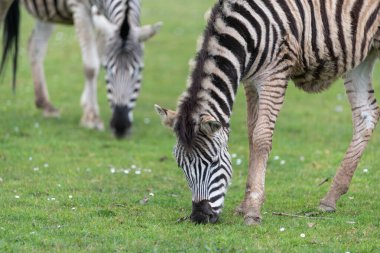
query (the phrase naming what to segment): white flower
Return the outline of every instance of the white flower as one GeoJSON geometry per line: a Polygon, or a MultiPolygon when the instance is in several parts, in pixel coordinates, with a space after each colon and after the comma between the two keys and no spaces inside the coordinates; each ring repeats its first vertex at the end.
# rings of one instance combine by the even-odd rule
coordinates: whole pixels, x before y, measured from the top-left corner
{"type": "Polygon", "coordinates": [[[300,161],[305,161],[305,160],[304,156],[300,156],[300,161]]]}
{"type": "Polygon", "coordinates": [[[286,230],[284,229],[286,228],[282,227],[280,228],[280,232],[282,232],[286,230]]]}
{"type": "Polygon", "coordinates": [[[39,171],[39,168],[38,167],[34,167],[33,170],[34,171],[39,171]]]}
{"type": "Polygon", "coordinates": [[[32,161],[34,159],[31,157],[29,157],[29,161],[32,161]]]}
{"type": "Polygon", "coordinates": [[[302,234],[301,232],[300,237],[305,238],[306,235],[303,233],[302,234]]]}
{"type": "Polygon", "coordinates": [[[15,198],[18,199],[21,197],[19,195],[15,195],[15,198]]]}
{"type": "Polygon", "coordinates": [[[110,168],[110,172],[113,174],[116,173],[116,169],[114,168],[110,168]]]}
{"type": "Polygon", "coordinates": [[[234,153],[232,154],[231,155],[232,158],[236,158],[237,156],[238,155],[234,153]]]}
{"type": "Polygon", "coordinates": [[[72,207],[71,210],[76,210],[76,207],[72,207]]]}
{"type": "Polygon", "coordinates": [[[276,155],[276,157],[275,155],[273,159],[275,160],[279,160],[280,158],[280,157],[276,155]]]}
{"type": "Polygon", "coordinates": [[[153,194],[155,193],[151,192],[148,194],[153,197],[155,195],[153,194]]]}
{"type": "Polygon", "coordinates": [[[283,165],[287,162],[285,160],[281,160],[280,163],[282,165],[283,165]]]}
{"type": "Polygon", "coordinates": [[[127,169],[126,169],[122,171],[125,173],[123,174],[129,174],[131,172],[127,169]]]}
{"type": "Polygon", "coordinates": [[[70,200],[71,199],[74,197],[71,195],[68,196],[70,200]]]}
{"type": "Polygon", "coordinates": [[[144,118],[144,123],[146,124],[150,124],[151,121],[150,118],[144,118]]]}
{"type": "Polygon", "coordinates": [[[140,170],[136,170],[135,173],[136,174],[138,175],[142,173],[141,172],[140,170]]]}
{"type": "Polygon", "coordinates": [[[45,168],[49,167],[48,163],[45,163],[44,166],[45,168]]]}
{"type": "Polygon", "coordinates": [[[368,169],[366,167],[364,170],[363,168],[363,173],[368,173],[368,169]]]}
{"type": "Polygon", "coordinates": [[[136,169],[137,168],[136,165],[133,164],[131,167],[132,169],[136,169]]]}
{"type": "Polygon", "coordinates": [[[335,112],[339,112],[337,113],[343,112],[343,106],[339,105],[335,107],[335,112]]]}
{"type": "Polygon", "coordinates": [[[237,159],[236,161],[236,165],[241,165],[242,163],[242,159],[237,159]]]}

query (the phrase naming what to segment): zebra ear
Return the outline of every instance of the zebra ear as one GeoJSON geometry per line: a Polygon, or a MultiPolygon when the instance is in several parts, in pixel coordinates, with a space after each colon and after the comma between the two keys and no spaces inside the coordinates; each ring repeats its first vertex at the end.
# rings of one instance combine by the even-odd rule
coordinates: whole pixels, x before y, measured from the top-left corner
{"type": "Polygon", "coordinates": [[[97,7],[93,5],[91,10],[92,12],[92,18],[94,25],[95,29],[108,38],[114,35],[115,32],[117,28],[117,26],[109,21],[106,17],[99,12],[97,7]]]}
{"type": "Polygon", "coordinates": [[[154,36],[160,29],[163,24],[162,22],[157,22],[156,24],[152,25],[146,25],[141,27],[137,27],[136,30],[137,37],[139,42],[143,42],[154,36]]]}
{"type": "Polygon", "coordinates": [[[167,127],[171,128],[172,129],[174,125],[174,122],[177,116],[177,114],[176,112],[171,110],[165,109],[156,104],[154,106],[156,111],[160,116],[163,124],[167,127]]]}
{"type": "Polygon", "coordinates": [[[208,135],[212,135],[214,134],[222,128],[222,124],[213,117],[210,115],[206,115],[201,117],[200,130],[208,135]]]}

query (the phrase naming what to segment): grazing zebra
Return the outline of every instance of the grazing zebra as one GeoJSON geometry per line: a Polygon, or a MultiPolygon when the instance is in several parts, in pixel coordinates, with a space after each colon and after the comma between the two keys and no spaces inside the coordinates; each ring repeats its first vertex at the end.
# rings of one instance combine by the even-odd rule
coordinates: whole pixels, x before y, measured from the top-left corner
{"type": "MultiPolygon", "coordinates": [[[[104,65],[106,70],[107,94],[113,113],[110,125],[116,137],[122,137],[129,133],[133,118],[132,111],[135,105],[140,89],[143,65],[143,42],[150,38],[159,30],[161,23],[140,27],[140,0],[22,0],[26,10],[38,20],[30,39],[28,51],[33,74],[35,93],[35,102],[37,107],[43,109],[45,116],[59,116],[59,112],[50,102],[44,74],[43,61],[45,56],[49,38],[52,34],[54,23],[74,25],[81,47],[85,78],[86,78],[84,90],[81,97],[81,104],[83,108],[83,115],[80,123],[85,127],[103,130],[103,124],[100,118],[97,97],[96,83],[100,62],[104,65]]],[[[13,67],[14,71],[13,83],[15,79],[17,62],[19,15],[19,6],[20,0],[2,0],[0,4],[0,22],[5,19],[4,28],[4,47],[3,56],[0,67],[0,74],[3,69],[8,55],[13,51],[14,55],[13,67]]]]}
{"type": "Polygon", "coordinates": [[[223,206],[225,194],[230,181],[232,169],[227,146],[230,118],[237,89],[241,81],[244,85],[247,103],[247,119],[250,155],[245,197],[237,211],[244,215],[245,224],[258,224],[261,220],[260,210],[264,200],[264,183],[268,157],[272,146],[272,138],[277,117],[283,102],[288,83],[291,78],[297,87],[307,92],[314,93],[325,90],[339,77],[344,76],[347,95],[351,105],[354,130],[352,141],[334,179],[330,190],[320,203],[320,208],[326,211],[334,211],[339,197],[347,192],[351,179],[378,120],[380,111],[375,99],[371,76],[372,69],[380,51],[380,0],[367,1],[361,0],[285,0],[278,1],[267,0],[220,0],[213,8],[189,79],[187,89],[181,97],[176,112],[155,106],[165,125],[173,129],[177,137],[177,143],[174,149],[174,154],[179,166],[183,168],[192,193],[193,209],[190,218],[196,223],[216,222],[223,206]]]}

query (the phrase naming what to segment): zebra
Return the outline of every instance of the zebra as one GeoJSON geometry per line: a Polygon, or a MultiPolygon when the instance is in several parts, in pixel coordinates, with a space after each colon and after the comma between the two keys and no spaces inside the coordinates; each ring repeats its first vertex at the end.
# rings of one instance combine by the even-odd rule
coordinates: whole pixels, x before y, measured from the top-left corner
{"type": "MultiPolygon", "coordinates": [[[[120,138],[129,134],[133,120],[133,112],[140,89],[142,79],[144,42],[158,32],[162,24],[161,21],[153,25],[140,26],[140,0],[21,0],[27,11],[37,19],[36,25],[29,40],[28,52],[34,81],[35,99],[36,106],[41,109],[46,117],[59,117],[59,112],[50,101],[45,79],[43,65],[49,38],[54,28],[54,23],[70,25],[74,25],[81,49],[86,81],[81,98],[81,105],[83,109],[83,115],[81,119],[81,125],[88,128],[102,130],[104,126],[100,116],[97,98],[96,81],[100,64],[104,65],[106,72],[107,96],[113,113],[110,122],[110,126],[115,136],[120,138]]],[[[13,81],[15,85],[15,76],[17,68],[17,61],[19,18],[19,10],[20,0],[2,0],[0,4],[0,22],[4,20],[4,46],[3,55],[0,67],[0,74],[4,67],[7,58],[13,50],[13,81]]]]}
{"type": "Polygon", "coordinates": [[[213,8],[196,55],[186,89],[179,100],[176,111],[169,110],[155,104],[155,109],[161,117],[163,124],[175,132],[177,141],[173,152],[178,164],[183,170],[192,192],[192,206],[191,221],[198,223],[215,223],[220,215],[232,173],[231,159],[227,147],[229,135],[230,118],[236,93],[240,83],[244,86],[247,104],[247,122],[249,145],[249,158],[248,173],[244,199],[236,209],[237,213],[242,214],[246,225],[260,224],[262,218],[260,210],[264,202],[264,190],[265,176],[276,120],[282,106],[289,80],[293,80],[295,86],[309,93],[317,93],[327,89],[337,78],[344,77],[344,85],[351,106],[354,132],[351,143],[333,180],[330,190],[320,202],[319,208],[329,212],[336,211],[336,201],[347,192],[354,172],[379,118],[380,110],[375,98],[371,75],[375,62],[380,54],[380,0],[369,1],[357,0],[268,0],[219,0],[213,8]]]}

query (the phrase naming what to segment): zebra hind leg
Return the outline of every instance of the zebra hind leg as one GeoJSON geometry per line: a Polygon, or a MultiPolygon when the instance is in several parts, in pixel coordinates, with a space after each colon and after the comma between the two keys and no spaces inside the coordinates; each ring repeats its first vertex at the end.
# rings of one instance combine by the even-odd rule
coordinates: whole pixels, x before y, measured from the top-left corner
{"type": "Polygon", "coordinates": [[[334,178],[330,189],[326,196],[320,201],[320,210],[331,212],[336,210],[336,203],[339,198],[348,191],[351,180],[356,169],[362,154],[372,134],[380,115],[380,110],[376,102],[372,85],[372,80],[371,75],[374,64],[377,58],[378,52],[374,49],[361,64],[346,75],[345,82],[346,93],[347,93],[352,110],[353,126],[353,135],[351,143],[339,168],[334,178]]]}
{"type": "Polygon", "coordinates": [[[60,115],[59,111],[53,106],[49,99],[49,95],[46,83],[44,70],[43,63],[45,57],[49,39],[52,33],[53,29],[53,24],[40,21],[37,21],[36,25],[29,40],[29,48],[28,46],[29,59],[32,71],[32,75],[34,80],[35,102],[37,108],[43,109],[44,116],[49,117],[59,117],[60,115]]]}
{"type": "Polygon", "coordinates": [[[0,3],[0,26],[1,26],[4,20],[9,8],[13,2],[15,0],[1,0],[0,3]]]}

